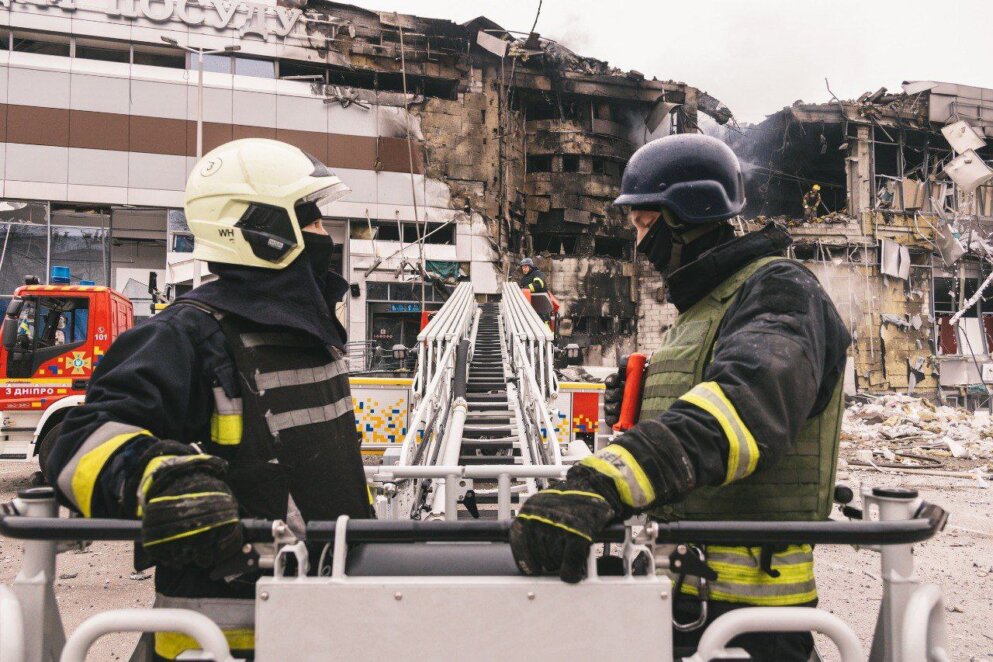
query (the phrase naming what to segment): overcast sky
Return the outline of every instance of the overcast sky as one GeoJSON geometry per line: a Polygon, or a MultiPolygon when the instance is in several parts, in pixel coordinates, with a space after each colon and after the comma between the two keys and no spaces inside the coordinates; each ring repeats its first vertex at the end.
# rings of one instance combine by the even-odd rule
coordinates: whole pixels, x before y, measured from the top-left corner
{"type": "MultiPolygon", "coordinates": [[[[647,76],[682,81],[711,93],[730,107],[740,121],[755,122],[800,98],[811,103],[830,100],[824,81],[827,76],[836,95],[845,100],[882,86],[898,91],[903,80],[939,80],[993,88],[993,42],[989,30],[990,0],[776,0],[635,0],[544,0],[536,31],[559,41],[581,54],[607,60],[616,67],[639,70],[647,76]]],[[[463,22],[483,14],[510,30],[530,30],[539,0],[358,0],[358,6],[463,22]]]]}

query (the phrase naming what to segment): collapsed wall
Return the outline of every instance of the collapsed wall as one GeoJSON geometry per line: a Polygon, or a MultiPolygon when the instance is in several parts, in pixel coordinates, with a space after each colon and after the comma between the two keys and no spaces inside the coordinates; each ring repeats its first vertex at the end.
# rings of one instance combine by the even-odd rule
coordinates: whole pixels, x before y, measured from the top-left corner
{"type": "Polygon", "coordinates": [[[817,104],[796,103],[731,136],[729,141],[743,163],[748,201],[742,229],[754,229],[769,221],[786,224],[796,240],[790,254],[812,268],[835,302],[853,334],[847,391],[872,393],[899,390],[974,408],[990,406],[989,382],[993,382],[993,307],[980,292],[989,273],[992,253],[987,239],[993,229],[993,149],[985,143],[993,134],[993,90],[927,81],[904,83],[901,93],[891,94],[884,88],[854,100],[817,104]]]}
{"type": "MultiPolygon", "coordinates": [[[[644,265],[634,264],[633,235],[620,211],[610,204],[618,193],[624,165],[635,149],[649,139],[672,132],[697,131],[700,112],[723,124],[732,119],[730,111],[713,97],[683,83],[649,79],[639,72],[618,70],[601,61],[580,56],[563,45],[534,33],[519,37],[482,16],[459,26],[449,21],[370,11],[335,3],[311,2],[306,9],[313,48],[323,48],[334,71],[328,83],[317,86],[330,103],[368,103],[377,113],[390,104],[407,109],[415,121],[413,130],[402,116],[397,119],[393,137],[406,139],[438,195],[424,201],[428,212],[442,200],[461,226],[482,225],[486,232],[457,232],[458,273],[473,280],[478,294],[496,296],[501,281],[520,277],[516,267],[523,256],[532,256],[544,271],[560,304],[560,342],[580,345],[587,363],[612,363],[639,345],[640,327],[653,339],[661,325],[642,309],[644,265]]],[[[389,149],[405,149],[398,140],[389,149]]]]}

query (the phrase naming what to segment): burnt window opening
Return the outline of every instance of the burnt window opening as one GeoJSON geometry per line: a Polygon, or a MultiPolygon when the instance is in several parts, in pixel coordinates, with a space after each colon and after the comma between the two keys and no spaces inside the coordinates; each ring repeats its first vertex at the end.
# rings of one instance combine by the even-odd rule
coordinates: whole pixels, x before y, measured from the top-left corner
{"type": "Polygon", "coordinates": [[[552,172],[552,157],[547,155],[530,155],[526,157],[526,173],[541,172],[552,172]]]}
{"type": "Polygon", "coordinates": [[[532,237],[534,252],[538,253],[545,252],[555,255],[568,255],[576,253],[578,242],[578,235],[567,235],[551,232],[534,232],[532,237]]]}
{"type": "Polygon", "coordinates": [[[314,77],[319,77],[320,81],[327,82],[328,69],[326,65],[290,60],[280,60],[278,68],[280,78],[284,79],[289,78],[314,77]]]}
{"type": "Polygon", "coordinates": [[[632,258],[632,252],[633,242],[629,240],[607,237],[598,237],[594,237],[594,254],[598,256],[609,257],[624,260],[628,260],[632,258]]]}
{"type": "MultiPolygon", "coordinates": [[[[388,241],[399,242],[402,229],[403,242],[410,244],[418,242],[421,235],[425,233],[424,225],[404,221],[399,229],[395,221],[383,221],[373,220],[372,227],[376,241],[388,241]]],[[[428,224],[424,240],[424,244],[449,245],[455,244],[455,224],[428,224]]],[[[351,239],[371,239],[366,221],[362,219],[352,221],[351,239]]]]}
{"type": "Polygon", "coordinates": [[[981,273],[976,277],[957,278],[953,277],[934,277],[932,288],[935,316],[935,340],[939,355],[959,355],[984,354],[993,349],[993,309],[986,298],[981,296],[977,303],[965,310],[960,321],[955,325],[950,324],[951,318],[977,291],[985,276],[981,273]]]}
{"type": "MultiPolygon", "coordinates": [[[[411,94],[421,94],[425,96],[453,100],[457,98],[458,81],[454,80],[412,76],[407,74],[407,92],[411,94]]],[[[371,89],[390,92],[404,93],[404,77],[402,73],[396,73],[374,72],[375,82],[371,89]]],[[[347,82],[349,75],[356,73],[350,70],[336,70],[332,67],[331,82],[335,85],[335,79],[340,78],[343,82],[337,84],[362,87],[361,85],[347,82]]]]}
{"type": "Polygon", "coordinates": [[[511,104],[512,108],[523,113],[526,121],[547,120],[576,120],[581,119],[581,109],[588,109],[586,103],[573,98],[550,94],[520,94],[514,98],[511,104]]]}
{"type": "MultiPolygon", "coordinates": [[[[933,282],[933,294],[935,316],[954,315],[960,308],[960,301],[967,301],[975,294],[980,282],[979,278],[948,278],[934,277],[933,282]]],[[[979,301],[964,312],[963,317],[977,318],[985,298],[981,296],[979,301]]],[[[993,305],[991,308],[989,312],[993,312],[993,305]]]]}
{"type": "MultiPolygon", "coordinates": [[[[403,73],[380,72],[331,66],[318,63],[289,60],[279,60],[279,77],[283,79],[307,77],[329,85],[389,92],[403,93],[404,89],[403,73]]],[[[453,80],[407,75],[407,93],[412,94],[420,94],[429,97],[453,100],[457,99],[458,81],[453,80]]]]}
{"type": "MultiPolygon", "coordinates": [[[[457,100],[458,86],[458,81],[445,79],[431,78],[422,78],[421,92],[424,96],[442,99],[457,100]]],[[[482,119],[485,123],[485,108],[482,112],[482,119]]]]}
{"type": "MultiPolygon", "coordinates": [[[[821,186],[820,194],[822,203],[816,212],[821,216],[831,212],[844,212],[848,209],[846,160],[849,154],[849,148],[856,140],[855,135],[846,135],[844,123],[816,122],[799,123],[790,111],[782,111],[745,133],[731,145],[742,163],[746,195],[745,217],[783,215],[798,219],[803,218],[803,197],[816,183],[821,186]]],[[[848,129],[854,134],[854,126],[848,129]]]]}
{"type": "Polygon", "coordinates": [[[543,99],[535,102],[530,102],[523,106],[526,121],[543,120],[553,120],[561,118],[557,105],[547,100],[543,99]]]}
{"type": "Polygon", "coordinates": [[[615,325],[615,318],[611,316],[582,316],[571,318],[573,322],[573,333],[594,336],[607,336],[616,334],[627,335],[634,333],[635,327],[635,322],[633,318],[618,318],[615,325]]]}
{"type": "Polygon", "coordinates": [[[623,167],[619,162],[601,157],[593,157],[592,162],[592,170],[593,174],[600,174],[618,178],[621,176],[623,167]]]}
{"type": "Polygon", "coordinates": [[[926,170],[928,165],[951,155],[950,151],[930,144],[932,137],[928,132],[922,131],[890,129],[888,135],[878,130],[872,133],[872,145],[875,186],[873,193],[873,206],[878,209],[906,210],[919,209],[927,204],[927,183],[930,175],[926,170]]]}
{"type": "Polygon", "coordinates": [[[807,244],[799,244],[799,243],[792,246],[795,259],[803,261],[804,260],[815,260],[817,257],[817,248],[815,245],[807,244]]]}
{"type": "Polygon", "coordinates": [[[578,155],[562,155],[562,172],[566,172],[570,173],[579,171],[580,160],[578,155]]]}

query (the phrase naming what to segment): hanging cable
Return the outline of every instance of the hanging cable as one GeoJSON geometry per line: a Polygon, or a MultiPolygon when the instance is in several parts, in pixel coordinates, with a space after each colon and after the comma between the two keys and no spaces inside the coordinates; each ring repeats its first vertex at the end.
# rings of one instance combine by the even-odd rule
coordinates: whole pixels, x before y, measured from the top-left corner
{"type": "MultiPolygon", "coordinates": [[[[410,110],[408,104],[408,91],[405,61],[405,53],[404,34],[399,14],[395,11],[400,43],[401,67],[404,101],[404,107],[410,178],[415,227],[420,235],[426,233],[427,228],[421,233],[419,229],[419,218],[416,197],[416,186],[414,172],[414,165],[412,139],[412,129],[410,123],[410,110]]],[[[425,311],[426,282],[425,284],[426,269],[423,243],[419,241],[420,255],[421,301],[421,312],[425,311]]],[[[403,238],[401,234],[401,243],[403,238]]]]}
{"type": "Polygon", "coordinates": [[[537,12],[530,32],[534,34],[542,8],[543,0],[539,0],[537,12]]]}

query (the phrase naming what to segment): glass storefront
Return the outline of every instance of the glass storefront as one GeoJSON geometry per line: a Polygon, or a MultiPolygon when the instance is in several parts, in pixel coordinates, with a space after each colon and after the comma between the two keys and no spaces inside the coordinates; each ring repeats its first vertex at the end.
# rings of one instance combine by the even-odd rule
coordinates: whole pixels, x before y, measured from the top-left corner
{"type": "Polygon", "coordinates": [[[0,201],[0,315],[4,311],[14,290],[24,283],[25,276],[36,276],[42,284],[52,284],[52,272],[57,266],[69,272],[69,284],[78,285],[85,282],[117,289],[133,300],[137,319],[150,314],[149,273],[155,271],[161,279],[165,273],[168,209],[92,206],[6,199],[0,201]]]}

